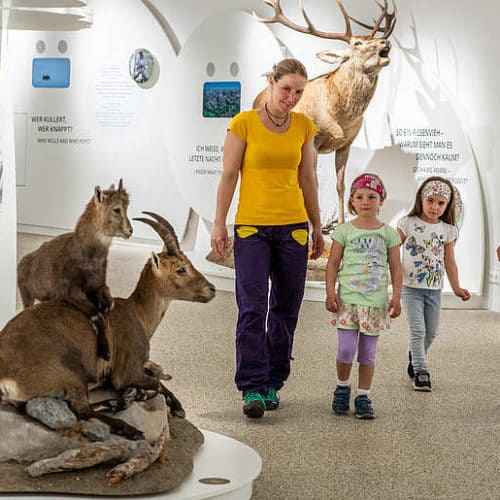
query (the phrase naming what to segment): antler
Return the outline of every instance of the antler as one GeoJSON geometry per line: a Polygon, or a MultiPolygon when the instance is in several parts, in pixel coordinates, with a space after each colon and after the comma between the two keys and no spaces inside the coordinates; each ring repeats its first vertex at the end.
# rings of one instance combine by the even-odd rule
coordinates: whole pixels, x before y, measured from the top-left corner
{"type": "Polygon", "coordinates": [[[353,21],[357,24],[367,29],[371,30],[370,34],[364,36],[374,38],[377,32],[381,32],[384,34],[379,38],[386,39],[392,34],[396,22],[397,16],[397,10],[395,4],[393,0],[393,12],[391,13],[388,12],[388,7],[387,0],[383,0],[383,5],[377,0],[375,0],[377,4],[380,8],[382,12],[377,20],[373,22],[376,23],[372,26],[362,22],[349,15],[349,19],[353,21]],[[381,26],[383,20],[385,20],[383,29],[381,26]]]}
{"type": "Polygon", "coordinates": [[[151,216],[154,220],[140,217],[132,219],[135,220],[140,221],[148,225],[154,229],[162,239],[164,243],[164,250],[166,250],[169,255],[177,255],[180,251],[180,247],[174,230],[170,223],[169,223],[162,217],[155,213],[151,212],[143,211],[144,214],[151,216]]]}
{"type": "Polygon", "coordinates": [[[280,0],[264,0],[264,2],[273,8],[276,14],[271,18],[262,18],[257,16],[254,11],[254,16],[259,22],[268,23],[273,23],[277,22],[294,30],[303,33],[310,34],[317,37],[331,39],[341,40],[349,43],[353,35],[348,15],[340,0],[336,0],[344,18],[346,29],[344,33],[326,32],[318,30],[312,23],[305,10],[303,4],[303,0],[299,0],[299,3],[302,14],[307,24],[307,27],[302,26],[295,23],[289,19],[284,15],[280,4],[280,0]]]}

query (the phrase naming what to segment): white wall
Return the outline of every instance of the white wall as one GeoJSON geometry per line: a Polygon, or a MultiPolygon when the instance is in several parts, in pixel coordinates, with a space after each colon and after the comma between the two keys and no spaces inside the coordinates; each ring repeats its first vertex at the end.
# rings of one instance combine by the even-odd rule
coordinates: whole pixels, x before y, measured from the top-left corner
{"type": "Polygon", "coordinates": [[[6,33],[0,25],[0,90],[2,98],[0,100],[0,164],[1,168],[0,181],[0,276],[1,283],[0,290],[0,330],[5,322],[11,317],[15,309],[16,265],[16,200],[14,167],[15,163],[12,113],[10,95],[10,86],[5,76],[7,62],[6,53],[6,33]]]}
{"type": "MultiPolygon", "coordinates": [[[[16,82],[20,82],[14,100],[14,111],[27,114],[26,186],[18,188],[18,223],[43,231],[71,228],[97,183],[105,186],[122,176],[132,195],[131,214],[136,215],[142,210],[156,210],[171,220],[180,234],[185,228],[189,206],[196,203],[171,173],[177,145],[167,133],[168,125],[179,123],[185,126],[182,103],[200,96],[180,95],[178,100],[170,100],[176,67],[180,58],[149,10],[147,1],[93,0],[94,26],[84,33],[17,33],[10,38],[9,48],[16,52],[16,82]],[[130,107],[131,117],[125,127],[104,127],[96,125],[96,106],[103,106],[102,101],[96,101],[98,83],[107,83],[99,72],[116,67],[125,68],[131,51],[139,47],[147,47],[160,61],[160,76],[157,85],[148,90],[128,85],[129,98],[122,100],[130,107]],[[40,37],[47,41],[48,52],[43,56],[58,55],[54,48],[60,38],[68,39],[72,64],[72,85],[68,91],[31,89],[30,61],[36,55],[35,44],[40,37]],[[39,136],[31,117],[62,115],[74,128],[76,137],[91,140],[87,145],[65,149],[37,143],[39,136]]],[[[412,162],[390,143],[393,139],[386,118],[401,115],[401,97],[408,72],[423,68],[424,79],[419,84],[432,83],[437,99],[426,102],[431,106],[441,106],[444,123],[453,122],[465,139],[459,147],[471,157],[466,165],[468,185],[465,197],[465,224],[457,249],[464,286],[473,287],[488,308],[500,310],[500,268],[492,252],[500,240],[499,157],[500,132],[497,123],[500,105],[495,96],[500,84],[500,68],[495,64],[498,46],[491,40],[500,14],[500,5],[490,1],[444,0],[440,2],[407,0],[398,2],[398,20],[393,37],[392,65],[381,73],[379,87],[366,115],[367,123],[354,146],[347,176],[367,168],[376,169],[388,177],[388,188],[395,196],[385,215],[389,219],[408,207],[416,181],[411,172],[412,162]],[[398,43],[408,50],[418,41],[419,53],[411,57],[401,51],[398,43]],[[397,102],[398,110],[391,108],[397,102]]],[[[207,19],[235,9],[267,16],[273,13],[263,2],[251,0],[150,0],[164,17],[182,49],[207,19]]],[[[319,39],[298,33],[279,25],[266,25],[284,47],[284,53],[298,57],[306,63],[311,77],[331,69],[315,57],[316,52],[330,48],[342,49],[343,43],[319,39]]],[[[320,30],[343,31],[343,21],[334,1],[305,2],[310,17],[320,30]]],[[[344,2],[354,17],[369,21],[378,13],[375,2],[344,2]]],[[[296,0],[281,0],[283,9],[295,22],[303,23],[296,0]]],[[[262,56],[254,52],[255,40],[243,38],[241,42],[255,60],[262,56]]],[[[329,159],[322,158],[321,174],[330,183],[329,159]]],[[[151,232],[135,224],[136,236],[150,238],[151,232]]],[[[211,185],[205,195],[213,201],[215,194],[211,185]]],[[[193,127],[193,140],[204,140],[193,127]]],[[[126,74],[119,74],[120,84],[125,86],[126,74]]],[[[421,123],[408,113],[408,122],[421,123]]],[[[431,110],[419,120],[433,116],[431,110]]],[[[421,98],[422,89],[414,99],[421,98]]]]}

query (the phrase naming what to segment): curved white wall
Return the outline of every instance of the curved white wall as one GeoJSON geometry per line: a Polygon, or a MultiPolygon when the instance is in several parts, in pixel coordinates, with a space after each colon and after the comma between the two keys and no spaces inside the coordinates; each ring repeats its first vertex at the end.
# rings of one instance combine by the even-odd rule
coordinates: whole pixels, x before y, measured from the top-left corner
{"type": "MultiPolygon", "coordinates": [[[[143,1],[93,0],[94,26],[83,33],[14,33],[8,47],[16,53],[16,90],[13,101],[17,127],[26,116],[26,145],[25,186],[18,187],[18,223],[45,232],[71,229],[96,183],[104,186],[123,177],[132,197],[131,214],[136,215],[142,210],[155,210],[169,218],[180,234],[185,230],[189,205],[204,205],[215,197],[215,185],[207,184],[203,200],[190,201],[194,191],[183,186],[176,173],[179,141],[168,130],[180,123],[195,145],[204,138],[197,124],[208,122],[182,115],[183,104],[199,100],[183,58],[183,49],[193,45],[192,38],[209,19],[219,14],[231,18],[233,10],[267,16],[272,15],[271,9],[259,0],[150,0],[166,20],[181,46],[178,55],[143,1]],[[66,92],[31,88],[30,67],[37,39],[45,38],[50,55],[57,55],[53,48],[62,37],[68,39],[72,70],[72,86],[66,92]],[[40,143],[34,116],[65,116],[78,138],[92,140],[71,149],[40,143]],[[147,47],[160,61],[160,79],[152,89],[142,89],[127,80],[126,69],[129,54],[137,47],[147,47]],[[121,100],[124,126],[105,127],[95,118],[111,98],[103,102],[102,85],[109,85],[113,76],[128,94],[121,100]],[[177,69],[181,63],[187,91],[183,95],[177,69]]],[[[430,165],[415,160],[415,150],[399,148],[395,128],[439,128],[466,161],[447,171],[447,176],[467,179],[464,183],[465,218],[457,253],[464,284],[477,294],[476,304],[500,311],[500,267],[493,254],[500,237],[499,158],[500,131],[497,123],[500,105],[495,96],[500,83],[496,44],[490,40],[500,14],[500,5],[489,1],[446,0],[429,4],[415,0],[398,1],[398,19],[393,38],[393,64],[381,72],[379,86],[366,114],[366,124],[354,144],[348,168],[348,179],[366,169],[379,171],[386,180],[391,196],[382,215],[389,221],[408,208],[418,179],[413,170],[440,167],[435,161],[430,165]],[[403,95],[413,100],[406,110],[403,95]],[[409,91],[409,82],[416,82],[412,95],[409,91]]],[[[318,39],[279,25],[258,25],[282,44],[283,53],[295,55],[305,62],[312,76],[331,70],[314,56],[319,50],[343,48],[344,43],[318,39]]],[[[309,14],[320,30],[343,31],[343,20],[334,2],[305,2],[309,14]]],[[[331,158],[323,157],[319,164],[324,206],[333,200],[331,158]]],[[[353,17],[370,21],[377,13],[376,3],[365,0],[348,6],[353,17]]],[[[255,52],[255,39],[240,36],[238,48],[228,42],[227,52],[246,53],[257,61],[263,57],[255,52]]],[[[296,23],[303,23],[296,0],[281,0],[282,8],[296,23]]],[[[136,237],[152,237],[146,228],[136,227],[136,237]]],[[[254,85],[247,74],[242,73],[242,87],[254,85]]],[[[223,39],[224,22],[213,35],[223,39]]],[[[223,43],[217,56],[225,57],[223,43]]],[[[207,33],[207,48],[214,42],[207,33]]]]}

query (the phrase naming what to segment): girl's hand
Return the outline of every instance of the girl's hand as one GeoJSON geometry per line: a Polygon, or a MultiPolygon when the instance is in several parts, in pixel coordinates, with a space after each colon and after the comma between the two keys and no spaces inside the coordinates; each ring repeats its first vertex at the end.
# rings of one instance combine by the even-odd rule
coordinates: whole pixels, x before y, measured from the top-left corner
{"type": "Polygon", "coordinates": [[[215,225],[211,238],[211,245],[213,250],[222,258],[224,258],[229,247],[229,241],[227,229],[226,225],[215,225]]]}
{"type": "Polygon", "coordinates": [[[393,297],[390,301],[388,305],[387,310],[389,313],[390,318],[397,318],[401,313],[401,305],[400,300],[393,297]]]}
{"type": "Polygon", "coordinates": [[[461,288],[456,289],[458,290],[454,290],[455,295],[461,298],[463,302],[464,301],[468,301],[471,297],[471,294],[467,289],[461,288]]]}
{"type": "Polygon", "coordinates": [[[327,292],[327,295],[325,303],[326,307],[327,310],[334,313],[338,311],[340,307],[340,302],[338,297],[336,293],[334,291],[332,292],[327,292]]]}

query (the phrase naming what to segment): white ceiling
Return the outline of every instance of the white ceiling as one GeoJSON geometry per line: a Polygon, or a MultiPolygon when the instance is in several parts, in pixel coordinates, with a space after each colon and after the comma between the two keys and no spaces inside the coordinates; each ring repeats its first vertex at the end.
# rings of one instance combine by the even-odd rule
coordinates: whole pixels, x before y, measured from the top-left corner
{"type": "Polygon", "coordinates": [[[87,2],[82,0],[0,0],[1,9],[2,27],[12,30],[68,31],[73,31],[89,28],[92,24],[92,10],[87,6],[87,2]]]}

